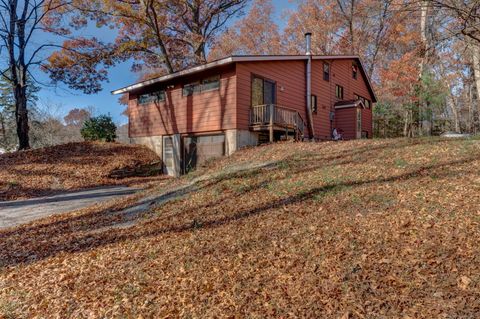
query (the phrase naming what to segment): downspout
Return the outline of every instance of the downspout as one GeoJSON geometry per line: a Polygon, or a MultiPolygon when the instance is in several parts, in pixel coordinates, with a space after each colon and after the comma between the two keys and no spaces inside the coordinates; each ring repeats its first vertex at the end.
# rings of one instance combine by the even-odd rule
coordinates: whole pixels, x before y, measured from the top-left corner
{"type": "Polygon", "coordinates": [[[311,104],[312,100],[312,87],[311,83],[312,63],[311,40],[311,33],[305,33],[306,45],[306,54],[308,58],[307,60],[306,73],[306,101],[307,99],[306,107],[309,135],[310,140],[314,140],[314,129],[313,125],[312,106],[311,104]]]}

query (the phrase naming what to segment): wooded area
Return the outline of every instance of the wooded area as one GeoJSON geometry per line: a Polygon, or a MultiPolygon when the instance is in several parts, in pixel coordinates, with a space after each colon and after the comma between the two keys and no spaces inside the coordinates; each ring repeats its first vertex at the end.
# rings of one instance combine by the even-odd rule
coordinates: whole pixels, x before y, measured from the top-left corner
{"type": "MultiPolygon", "coordinates": [[[[3,73],[13,96],[13,116],[20,149],[30,148],[28,106],[32,99],[28,97],[29,87],[35,83],[35,73],[43,71],[50,75],[53,85],[61,83],[88,94],[102,91],[102,83],[108,80],[110,67],[133,60],[132,69],[143,79],[173,72],[232,54],[304,54],[303,34],[308,31],[313,33],[313,54],[358,54],[365,63],[368,74],[371,78],[379,99],[375,109],[375,134],[380,137],[431,135],[449,131],[478,134],[480,127],[480,0],[316,0],[296,1],[296,9],[279,13],[273,0],[133,0],[128,2],[116,0],[69,1],[57,0],[1,0],[0,5],[0,38],[5,49],[0,54],[7,61],[3,73]],[[93,24],[100,28],[110,28],[118,31],[113,41],[77,36],[77,31],[93,24]],[[40,32],[47,32],[58,39],[57,43],[38,44],[31,39],[40,32]]],[[[9,118],[5,113],[12,114],[12,108],[2,107],[2,118],[9,118]]]]}

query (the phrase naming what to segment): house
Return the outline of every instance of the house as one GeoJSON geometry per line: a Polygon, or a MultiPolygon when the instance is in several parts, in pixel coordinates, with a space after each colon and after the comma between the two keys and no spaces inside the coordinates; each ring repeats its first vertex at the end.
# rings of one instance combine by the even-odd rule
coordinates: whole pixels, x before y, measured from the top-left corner
{"type": "Polygon", "coordinates": [[[161,156],[167,174],[176,175],[187,172],[210,158],[231,154],[242,147],[288,138],[323,140],[330,140],[334,128],[343,135],[343,139],[372,138],[372,107],[376,100],[372,87],[358,56],[316,56],[310,54],[310,35],[307,34],[307,55],[255,56],[233,56],[132,85],[112,92],[114,94],[128,94],[129,136],[132,142],[149,146],[161,156]]]}

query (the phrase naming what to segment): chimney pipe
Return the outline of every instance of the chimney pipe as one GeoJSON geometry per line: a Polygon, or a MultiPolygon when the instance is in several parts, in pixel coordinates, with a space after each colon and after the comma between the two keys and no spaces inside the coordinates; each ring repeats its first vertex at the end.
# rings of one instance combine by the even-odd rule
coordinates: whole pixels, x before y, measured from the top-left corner
{"type": "Polygon", "coordinates": [[[314,139],[313,117],[312,112],[312,87],[311,83],[312,63],[311,40],[311,35],[313,35],[309,32],[305,33],[306,45],[306,55],[308,56],[306,70],[306,107],[307,119],[308,123],[307,124],[309,132],[309,138],[314,139]]]}
{"type": "Polygon", "coordinates": [[[306,34],[305,32],[306,46],[306,55],[312,55],[311,48],[311,37],[312,33],[308,32],[306,34]]]}

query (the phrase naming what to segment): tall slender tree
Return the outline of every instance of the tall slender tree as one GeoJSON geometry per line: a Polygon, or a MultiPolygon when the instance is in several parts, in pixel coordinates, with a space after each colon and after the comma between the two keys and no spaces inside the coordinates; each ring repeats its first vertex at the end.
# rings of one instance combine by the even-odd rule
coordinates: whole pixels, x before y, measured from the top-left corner
{"type": "MultiPolygon", "coordinates": [[[[28,93],[29,79],[34,80],[35,68],[43,64],[46,52],[51,52],[52,48],[62,47],[61,44],[51,42],[39,44],[33,39],[41,32],[49,32],[64,36],[70,33],[63,23],[62,17],[54,16],[56,12],[61,10],[71,3],[67,0],[1,0],[0,5],[0,31],[1,47],[0,56],[6,61],[6,65],[2,72],[2,74],[10,84],[14,99],[16,128],[19,144],[19,150],[30,149],[29,134],[28,93]]],[[[88,82],[84,82],[84,88],[89,88],[88,82]]],[[[94,68],[95,63],[91,63],[89,67],[94,68]]],[[[98,43],[95,39],[90,44],[98,43]]]]}

